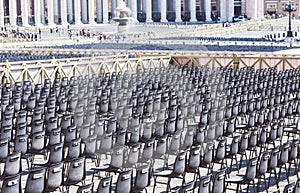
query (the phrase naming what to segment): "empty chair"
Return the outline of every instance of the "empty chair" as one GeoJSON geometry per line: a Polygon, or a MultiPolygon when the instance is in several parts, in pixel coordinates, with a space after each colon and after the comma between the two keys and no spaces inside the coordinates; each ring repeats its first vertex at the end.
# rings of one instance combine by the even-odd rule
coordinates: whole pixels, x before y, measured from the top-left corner
{"type": "Polygon", "coordinates": [[[123,171],[119,173],[118,178],[116,184],[115,193],[130,193],[132,188],[131,182],[132,180],[132,170],[126,170],[128,171],[123,171]]]}
{"type": "Polygon", "coordinates": [[[15,175],[4,178],[3,183],[1,189],[1,193],[22,193],[21,182],[21,176],[22,175],[19,174],[15,175]]]}
{"type": "Polygon", "coordinates": [[[62,162],[51,165],[47,168],[46,177],[45,188],[45,192],[52,192],[58,189],[60,189],[61,191],[62,187],[64,178],[63,177],[63,162],[62,162]]]}
{"type": "Polygon", "coordinates": [[[45,188],[46,170],[46,168],[40,168],[36,169],[30,170],[28,175],[26,183],[25,192],[23,193],[43,193],[45,188]]]}
{"type": "Polygon", "coordinates": [[[266,190],[268,188],[267,183],[267,181],[265,175],[268,169],[268,163],[270,156],[271,155],[267,152],[263,152],[260,157],[259,162],[257,167],[256,178],[258,178],[257,187],[257,192],[259,192],[260,187],[261,183],[261,179],[265,180],[264,181],[265,187],[266,190]]]}
{"type": "Polygon", "coordinates": [[[93,193],[93,190],[94,184],[92,181],[92,183],[85,185],[79,186],[77,190],[77,193],[93,193]]]}
{"type": "Polygon", "coordinates": [[[69,167],[67,168],[68,174],[67,173],[67,178],[63,184],[63,185],[67,187],[67,190],[69,190],[69,187],[72,185],[76,185],[81,182],[84,184],[84,182],[86,175],[86,170],[85,157],[81,157],[71,161],[69,167]]]}
{"type": "Polygon", "coordinates": [[[209,192],[216,193],[221,193],[225,192],[226,189],[225,184],[226,170],[224,169],[222,169],[217,171],[213,174],[212,179],[212,185],[213,183],[212,190],[209,192]]]}
{"type": "Polygon", "coordinates": [[[66,151],[65,155],[66,155],[64,159],[67,162],[69,162],[80,157],[82,153],[82,151],[81,138],[77,138],[77,139],[70,140],[72,141],[65,147],[66,151]]]}
{"type": "Polygon", "coordinates": [[[180,177],[184,173],[185,169],[186,156],[186,152],[181,152],[176,156],[176,160],[175,158],[173,169],[164,170],[160,172],[155,172],[153,175],[154,179],[154,183],[153,192],[155,192],[155,188],[157,184],[158,183],[162,183],[167,185],[166,190],[167,192],[170,191],[171,186],[170,188],[171,179],[180,177]],[[162,182],[157,180],[157,178],[161,178],[162,177],[168,178],[167,184],[162,182]]]}
{"type": "MultiPolygon", "coordinates": [[[[115,146],[112,151],[112,153],[110,163],[105,165],[93,168],[91,169],[94,171],[93,175],[93,179],[96,173],[98,173],[100,177],[100,172],[107,172],[105,173],[113,172],[115,173],[120,172],[121,168],[122,170],[124,159],[124,147],[120,146],[115,146]]],[[[99,162],[100,164],[100,159],[99,162]]]]}
{"type": "Polygon", "coordinates": [[[22,169],[21,158],[21,153],[19,152],[14,152],[10,154],[9,154],[6,159],[5,161],[4,170],[0,177],[2,179],[6,178],[7,177],[16,175],[21,173],[22,169]]]}
{"type": "Polygon", "coordinates": [[[62,142],[60,143],[55,144],[51,146],[50,147],[50,151],[46,157],[46,159],[41,161],[36,161],[34,160],[31,165],[31,167],[38,166],[44,166],[46,167],[52,165],[52,164],[62,162],[64,158],[63,144],[62,142]]]}
{"type": "MultiPolygon", "coordinates": [[[[206,175],[208,176],[202,176],[200,179],[198,190],[198,193],[210,193],[210,189],[211,175],[206,175]]],[[[218,177],[220,177],[219,175],[218,177]]]]}
{"type": "Polygon", "coordinates": [[[247,192],[249,192],[249,186],[252,181],[253,187],[255,189],[254,179],[256,176],[257,159],[256,157],[254,158],[249,159],[247,163],[247,167],[245,175],[230,176],[229,178],[225,180],[227,184],[230,183],[238,184],[237,185],[236,192],[239,192],[239,188],[244,184],[247,184],[247,192]]]}
{"type": "MultiPolygon", "coordinates": [[[[150,184],[150,168],[147,164],[146,166],[144,166],[137,168],[136,175],[134,181],[133,187],[132,188],[132,192],[140,192],[147,188],[150,184]]],[[[147,190],[146,191],[147,193],[147,190]]]]}
{"type": "Polygon", "coordinates": [[[107,176],[109,177],[105,177],[101,179],[98,185],[97,189],[97,193],[111,193],[112,186],[111,185],[112,180],[112,176],[107,176]]]}
{"type": "Polygon", "coordinates": [[[186,165],[185,169],[184,178],[185,181],[185,175],[188,173],[193,173],[194,175],[194,182],[197,178],[195,177],[200,177],[199,166],[200,166],[201,154],[201,150],[200,146],[197,146],[190,149],[186,165]]]}

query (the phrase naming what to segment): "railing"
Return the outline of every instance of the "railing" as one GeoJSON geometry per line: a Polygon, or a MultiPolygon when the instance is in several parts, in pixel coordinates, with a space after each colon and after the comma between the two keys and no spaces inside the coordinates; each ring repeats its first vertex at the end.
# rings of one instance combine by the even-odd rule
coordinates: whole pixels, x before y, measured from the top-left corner
{"type": "Polygon", "coordinates": [[[75,76],[83,76],[95,74],[104,73],[120,72],[129,71],[134,73],[140,70],[149,69],[147,68],[165,67],[169,64],[171,57],[169,56],[159,56],[143,57],[139,56],[134,58],[124,57],[126,56],[121,57],[110,56],[106,57],[92,57],[82,58],[62,59],[56,60],[58,59],[35,61],[11,62],[4,63],[0,64],[0,77],[3,83],[9,82],[13,83],[21,81],[30,81],[35,84],[43,83],[45,79],[49,79],[54,80],[54,78],[68,77],[75,76]]]}

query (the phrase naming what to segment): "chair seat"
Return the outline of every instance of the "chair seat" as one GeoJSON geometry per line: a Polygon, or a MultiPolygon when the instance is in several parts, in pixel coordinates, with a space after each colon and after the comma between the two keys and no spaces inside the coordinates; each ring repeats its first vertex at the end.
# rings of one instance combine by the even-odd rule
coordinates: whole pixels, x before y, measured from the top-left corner
{"type": "Polygon", "coordinates": [[[242,175],[238,175],[236,176],[231,177],[227,179],[226,178],[226,182],[231,183],[235,183],[242,182],[244,180],[244,176],[242,175]]]}
{"type": "Polygon", "coordinates": [[[155,173],[154,172],[154,176],[168,176],[172,174],[172,170],[165,170],[155,173]]]}

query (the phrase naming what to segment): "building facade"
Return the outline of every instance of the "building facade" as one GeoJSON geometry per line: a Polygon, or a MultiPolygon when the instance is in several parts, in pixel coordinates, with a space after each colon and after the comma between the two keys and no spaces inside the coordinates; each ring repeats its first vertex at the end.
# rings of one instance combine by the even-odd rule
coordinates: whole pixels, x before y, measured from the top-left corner
{"type": "Polygon", "coordinates": [[[286,10],[285,12],[284,9],[290,2],[292,8],[294,8],[293,15],[298,16],[300,13],[298,6],[300,2],[300,0],[265,0],[265,6],[264,4],[265,12],[266,14],[273,15],[277,15],[279,16],[287,14],[286,10]]]}
{"type": "MultiPolygon", "coordinates": [[[[116,9],[121,0],[0,0],[0,26],[6,25],[19,26],[26,26],[33,25],[37,26],[46,25],[56,25],[108,23],[110,19],[117,16],[116,9]]],[[[240,15],[244,15],[253,19],[263,17],[265,10],[263,0],[125,0],[127,5],[132,11],[131,16],[135,22],[196,22],[201,21],[206,22],[210,22],[218,20],[222,22],[227,21],[232,21],[232,18],[240,15]]]]}

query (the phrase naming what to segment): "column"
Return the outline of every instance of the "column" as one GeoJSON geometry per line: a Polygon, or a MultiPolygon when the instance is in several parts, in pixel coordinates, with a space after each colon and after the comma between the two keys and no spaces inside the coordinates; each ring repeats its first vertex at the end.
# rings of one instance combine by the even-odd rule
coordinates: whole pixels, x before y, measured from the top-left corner
{"type": "Polygon", "coordinates": [[[255,0],[251,0],[251,18],[253,19],[257,19],[257,8],[258,10],[257,1],[255,0]]]}
{"type": "Polygon", "coordinates": [[[220,1],[220,21],[222,22],[226,22],[227,20],[227,12],[226,5],[226,1],[220,1]]]}
{"type": "Polygon", "coordinates": [[[130,6],[132,13],[133,22],[138,22],[137,17],[137,0],[131,0],[131,1],[130,5],[131,3],[131,8],[130,6]]]}
{"type": "Polygon", "coordinates": [[[176,17],[175,22],[182,22],[181,15],[181,0],[175,0],[175,7],[176,17]]]}
{"type": "Polygon", "coordinates": [[[60,0],[61,6],[60,5],[61,9],[61,15],[60,13],[61,17],[61,25],[66,26],[68,25],[67,12],[67,0],[60,0]]]}
{"type": "Polygon", "coordinates": [[[74,14],[73,16],[73,4],[72,0],[67,0],[67,11],[68,19],[68,23],[73,23],[74,19],[73,21],[74,14]]]}
{"type": "Polygon", "coordinates": [[[3,27],[4,25],[4,4],[3,0],[0,0],[0,27],[3,27]]]}
{"type": "Polygon", "coordinates": [[[88,23],[88,14],[87,11],[88,13],[87,8],[88,4],[87,6],[87,0],[81,0],[81,11],[82,21],[85,25],[86,24],[88,23]]]}
{"type": "Polygon", "coordinates": [[[152,23],[153,22],[152,17],[152,0],[146,0],[146,23],[152,23]]]}
{"type": "Polygon", "coordinates": [[[82,24],[81,19],[81,5],[80,0],[74,0],[74,11],[75,25],[79,25],[82,24]]]}
{"type": "Polygon", "coordinates": [[[205,8],[206,22],[211,22],[212,21],[211,16],[211,0],[205,0],[205,8]]]}
{"type": "Polygon", "coordinates": [[[44,0],[40,0],[41,1],[40,4],[41,13],[40,11],[41,15],[40,14],[41,17],[41,23],[44,24],[45,24],[45,4],[44,0]]]}
{"type": "Polygon", "coordinates": [[[97,23],[101,23],[103,21],[102,12],[102,0],[98,0],[96,1],[96,5],[97,19],[97,23]]]}
{"type": "Polygon", "coordinates": [[[228,0],[228,7],[227,5],[228,9],[227,18],[228,16],[227,20],[231,22],[232,22],[232,17],[234,17],[234,0],[228,0]]]}
{"type": "Polygon", "coordinates": [[[117,2],[116,3],[117,0],[111,0],[111,8],[112,8],[111,12],[112,18],[117,17],[116,13],[117,14],[116,12],[117,2]]]}
{"type": "Polygon", "coordinates": [[[47,2],[47,6],[48,10],[47,8],[48,16],[48,25],[51,26],[55,25],[54,20],[54,1],[52,0],[48,0],[47,2]]]}
{"type": "Polygon", "coordinates": [[[58,24],[59,22],[59,16],[60,18],[59,9],[60,6],[58,0],[54,0],[54,23],[58,24]]]}
{"type": "Polygon", "coordinates": [[[88,0],[88,8],[89,24],[96,24],[95,19],[95,5],[94,0],[88,0]]]}
{"type": "Polygon", "coordinates": [[[167,18],[166,20],[167,16],[167,4],[166,0],[161,0],[160,8],[161,18],[160,22],[168,22],[167,18]]]}
{"type": "MultiPolygon", "coordinates": [[[[22,5],[21,9],[22,15],[22,20],[23,26],[29,26],[28,15],[29,17],[29,3],[28,5],[29,1],[28,0],[24,0],[20,2],[22,3],[21,7],[22,5]]],[[[0,1],[3,3],[3,1],[1,0],[0,1]]],[[[0,7],[4,7],[2,6],[0,5],[0,7]]]]}
{"type": "Polygon", "coordinates": [[[264,17],[264,1],[257,1],[258,6],[257,17],[259,19],[265,18],[264,17]]]}
{"type": "Polygon", "coordinates": [[[17,11],[16,0],[10,0],[9,5],[9,11],[10,25],[14,26],[18,25],[16,23],[17,15],[17,11]]]}
{"type": "Polygon", "coordinates": [[[104,24],[108,23],[109,20],[108,15],[108,0],[103,0],[102,9],[103,7],[103,23],[106,23],[104,24]]]}
{"type": "Polygon", "coordinates": [[[36,26],[40,26],[41,24],[41,3],[40,5],[41,1],[39,0],[35,0],[34,3],[34,12],[35,24],[36,26]]]}
{"type": "MultiPolygon", "coordinates": [[[[241,0],[241,14],[244,15],[246,14],[246,0],[241,0]]],[[[264,3],[263,0],[262,2],[264,3]]]]}
{"type": "Polygon", "coordinates": [[[190,0],[190,22],[197,22],[196,15],[196,0],[190,0]]]}

